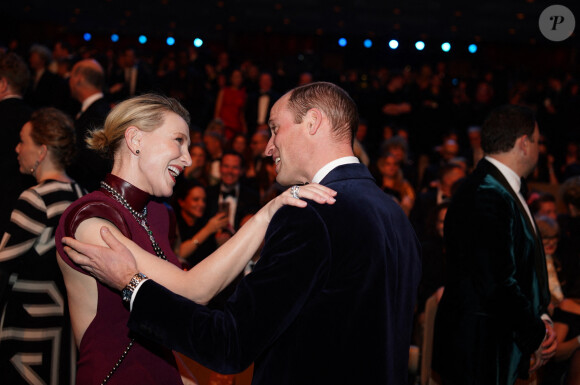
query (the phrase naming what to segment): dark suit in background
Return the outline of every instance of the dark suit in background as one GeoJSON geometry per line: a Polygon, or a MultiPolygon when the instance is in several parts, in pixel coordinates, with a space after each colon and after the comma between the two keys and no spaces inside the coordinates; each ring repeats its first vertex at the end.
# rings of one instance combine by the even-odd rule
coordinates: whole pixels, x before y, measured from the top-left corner
{"type": "Polygon", "coordinates": [[[518,197],[499,170],[484,158],[454,195],[445,220],[445,240],[447,256],[447,280],[436,318],[433,357],[433,369],[445,379],[444,384],[513,384],[518,376],[527,379],[531,355],[540,346],[546,333],[544,322],[540,318],[546,311],[550,299],[547,283],[545,258],[541,241],[535,231],[532,223],[518,197]]]}
{"type": "Polygon", "coordinates": [[[410,224],[400,207],[379,189],[364,165],[352,164],[337,167],[320,182],[338,192],[335,205],[320,205],[309,201],[307,208],[284,207],[273,217],[267,232],[262,255],[253,272],[243,279],[223,311],[211,311],[168,291],[151,280],[144,282],[136,296],[129,324],[131,329],[149,338],[194,358],[207,367],[226,373],[239,372],[255,361],[253,384],[403,384],[407,382],[407,364],[413,311],[421,264],[418,243],[410,224]]]}
{"type": "Polygon", "coordinates": [[[75,121],[75,126],[77,146],[77,152],[76,159],[67,169],[68,175],[90,192],[99,188],[100,182],[111,169],[111,161],[104,158],[96,152],[88,148],[85,141],[90,131],[102,127],[110,110],[110,104],[104,98],[100,98],[91,104],[75,121]]]}
{"type": "Polygon", "coordinates": [[[258,130],[259,124],[264,126],[260,128],[268,130],[267,124],[270,111],[275,102],[282,96],[277,92],[273,90],[270,90],[265,92],[258,91],[248,94],[248,98],[246,104],[246,123],[248,128],[248,132],[247,136],[250,137],[258,130]],[[263,122],[258,123],[260,103],[260,98],[266,95],[268,103],[265,106],[265,118],[263,122]]]}
{"type": "Polygon", "coordinates": [[[0,169],[2,173],[3,186],[0,190],[0,233],[3,234],[7,224],[9,223],[10,215],[21,192],[35,184],[35,180],[33,176],[24,175],[19,172],[19,165],[15,149],[20,140],[20,132],[23,126],[29,119],[32,112],[32,108],[20,98],[8,98],[0,101],[0,169]]]}
{"type": "MultiPolygon", "coordinates": [[[[260,209],[259,194],[257,190],[243,183],[239,182],[238,184],[239,192],[237,195],[237,202],[234,220],[233,229],[237,231],[240,227],[240,223],[244,216],[255,213],[260,209]]],[[[218,203],[220,199],[222,184],[207,187],[206,212],[207,219],[213,217],[218,211],[218,203]]]]}

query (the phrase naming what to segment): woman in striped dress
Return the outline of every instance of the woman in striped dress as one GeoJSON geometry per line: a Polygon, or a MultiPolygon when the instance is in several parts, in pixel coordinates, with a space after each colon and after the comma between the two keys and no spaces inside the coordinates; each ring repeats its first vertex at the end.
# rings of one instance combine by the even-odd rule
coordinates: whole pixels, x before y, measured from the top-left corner
{"type": "Polygon", "coordinates": [[[4,277],[0,291],[0,381],[7,384],[68,384],[74,381],[75,357],[75,348],[70,325],[65,287],[56,260],[54,233],[61,215],[68,205],[84,194],[84,190],[66,175],[65,167],[72,159],[75,149],[75,134],[73,122],[67,115],[53,108],[37,110],[20,131],[20,141],[16,148],[21,173],[30,174],[35,177],[38,184],[21,194],[11,214],[11,221],[0,242],[0,275],[4,277]]]}

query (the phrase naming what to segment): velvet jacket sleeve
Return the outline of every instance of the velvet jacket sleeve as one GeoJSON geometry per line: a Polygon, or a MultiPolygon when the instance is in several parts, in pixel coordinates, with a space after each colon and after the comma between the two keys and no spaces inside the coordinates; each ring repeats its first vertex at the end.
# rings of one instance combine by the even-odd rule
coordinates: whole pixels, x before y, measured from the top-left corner
{"type": "Polygon", "coordinates": [[[266,235],[266,241],[261,258],[253,272],[242,280],[233,296],[228,301],[224,311],[209,310],[169,291],[152,281],[145,282],[136,295],[129,323],[132,330],[168,347],[191,357],[207,367],[222,373],[232,373],[240,371],[247,367],[285,331],[296,320],[309,297],[322,287],[328,274],[330,251],[329,235],[325,226],[318,214],[310,205],[306,208],[283,207],[273,218],[266,235]]]}

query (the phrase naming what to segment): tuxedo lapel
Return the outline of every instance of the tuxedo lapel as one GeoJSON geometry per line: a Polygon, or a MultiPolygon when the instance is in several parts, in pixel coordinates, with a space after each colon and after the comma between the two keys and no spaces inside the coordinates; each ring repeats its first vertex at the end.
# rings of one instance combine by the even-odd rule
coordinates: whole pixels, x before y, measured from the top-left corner
{"type": "Polygon", "coordinates": [[[528,231],[532,233],[536,239],[536,244],[539,237],[536,231],[536,227],[523,205],[518,195],[518,192],[515,192],[501,172],[490,162],[484,159],[480,162],[485,162],[484,166],[486,167],[487,173],[499,182],[510,194],[516,203],[519,209],[520,213],[524,219],[528,227],[528,231]]]}
{"type": "Polygon", "coordinates": [[[546,298],[547,283],[546,278],[546,265],[545,258],[541,236],[536,230],[535,221],[533,221],[527,213],[516,192],[511,187],[506,179],[500,171],[490,162],[484,159],[483,158],[480,162],[486,173],[488,174],[498,181],[501,186],[507,190],[515,201],[519,209],[520,214],[524,219],[527,226],[527,230],[532,236],[534,240],[534,260],[535,268],[540,289],[541,302],[545,304],[546,298]]]}

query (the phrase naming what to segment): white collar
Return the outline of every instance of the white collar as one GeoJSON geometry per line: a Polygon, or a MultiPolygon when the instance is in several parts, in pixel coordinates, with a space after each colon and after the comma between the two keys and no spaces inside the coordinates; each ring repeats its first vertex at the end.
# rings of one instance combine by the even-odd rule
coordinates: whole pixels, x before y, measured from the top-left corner
{"type": "Polygon", "coordinates": [[[506,165],[496,159],[489,156],[485,156],[485,159],[497,167],[500,172],[506,179],[511,188],[513,189],[516,194],[519,194],[520,189],[521,185],[521,177],[514,171],[506,165]]]}
{"type": "Polygon", "coordinates": [[[94,102],[104,97],[103,93],[99,92],[90,96],[83,101],[81,108],[81,113],[85,112],[94,102]]]}
{"type": "Polygon", "coordinates": [[[345,164],[360,163],[360,161],[354,156],[345,156],[347,157],[342,157],[334,160],[330,162],[321,168],[315,175],[312,180],[312,183],[320,183],[328,173],[337,167],[345,164]]]}

